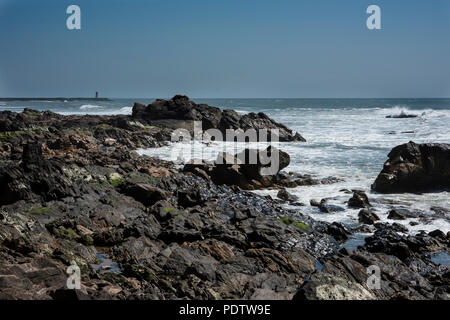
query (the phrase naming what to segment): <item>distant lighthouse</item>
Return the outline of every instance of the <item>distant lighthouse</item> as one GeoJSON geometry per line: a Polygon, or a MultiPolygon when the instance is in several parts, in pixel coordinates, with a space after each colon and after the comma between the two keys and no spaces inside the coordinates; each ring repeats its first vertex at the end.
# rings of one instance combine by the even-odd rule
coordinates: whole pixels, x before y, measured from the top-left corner
{"type": "Polygon", "coordinates": [[[95,99],[98,99],[99,96],[98,91],[97,91],[95,95],[95,99]]]}

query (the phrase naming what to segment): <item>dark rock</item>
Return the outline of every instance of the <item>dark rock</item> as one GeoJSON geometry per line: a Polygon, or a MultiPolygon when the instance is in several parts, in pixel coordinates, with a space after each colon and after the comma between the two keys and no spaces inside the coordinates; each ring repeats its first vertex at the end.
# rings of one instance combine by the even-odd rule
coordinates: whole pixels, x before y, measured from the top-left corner
{"type": "Polygon", "coordinates": [[[227,129],[238,130],[236,129],[248,130],[253,129],[258,136],[261,128],[267,130],[274,129],[279,129],[279,141],[306,141],[298,132],[294,135],[290,129],[283,125],[276,122],[263,113],[252,113],[241,116],[232,110],[228,110],[222,111],[218,108],[209,106],[205,104],[197,104],[189,99],[187,96],[177,95],[169,100],[158,99],[146,107],[135,102],[132,115],[133,118],[152,123],[163,120],[198,121],[202,121],[202,129],[206,130],[214,128],[220,130],[225,138],[227,129]]]}
{"type": "Polygon", "coordinates": [[[22,163],[8,166],[0,166],[0,191],[2,195],[0,199],[0,205],[9,204],[21,200],[42,199],[48,201],[71,196],[78,196],[90,190],[81,177],[75,177],[76,182],[70,181],[74,178],[69,177],[68,174],[75,172],[79,169],[75,167],[69,168],[59,161],[47,160],[42,156],[42,147],[38,142],[25,145],[22,157],[22,163]]]}
{"type": "Polygon", "coordinates": [[[413,118],[417,118],[418,116],[419,115],[411,114],[406,114],[403,110],[400,114],[396,115],[390,115],[385,117],[387,118],[398,119],[413,118]]]}
{"type": "Polygon", "coordinates": [[[417,144],[413,142],[395,147],[388,155],[389,159],[384,165],[383,169],[372,186],[373,190],[384,193],[409,192],[421,192],[433,190],[437,190],[450,187],[450,145],[446,144],[417,144]]]}
{"type": "Polygon", "coordinates": [[[435,206],[434,206],[429,209],[439,215],[444,216],[445,216],[450,214],[450,210],[446,208],[435,206]]]}
{"type": "Polygon", "coordinates": [[[61,301],[77,301],[88,300],[92,300],[90,296],[86,293],[81,290],[71,290],[63,288],[54,291],[50,293],[50,296],[54,299],[52,300],[61,301]]]}
{"type": "Polygon", "coordinates": [[[25,145],[23,150],[22,161],[24,165],[31,165],[35,164],[37,165],[41,164],[46,161],[45,160],[42,153],[42,146],[40,143],[36,142],[32,142],[25,145]]]}
{"type": "Polygon", "coordinates": [[[372,212],[368,209],[363,209],[358,213],[359,222],[370,225],[373,225],[375,222],[376,221],[380,220],[378,216],[374,213],[372,212]]]}
{"type": "MultiPolygon", "coordinates": [[[[384,252],[382,253],[393,255],[404,261],[412,255],[412,252],[407,244],[404,239],[392,230],[383,228],[376,231],[374,235],[365,239],[367,249],[371,252],[384,252]]],[[[381,225],[377,226],[380,227],[381,225]]]]}
{"type": "Polygon", "coordinates": [[[329,234],[339,242],[343,242],[347,240],[350,233],[341,223],[333,222],[335,223],[330,224],[327,229],[327,233],[329,234]]]}
{"type": "Polygon", "coordinates": [[[199,191],[201,190],[180,190],[177,195],[178,197],[178,204],[183,207],[185,207],[185,208],[203,204],[206,200],[206,197],[199,191]]]}
{"type": "Polygon", "coordinates": [[[392,210],[388,212],[388,217],[386,218],[393,220],[404,220],[407,218],[404,215],[395,210],[392,210]]]}
{"type": "Polygon", "coordinates": [[[375,223],[374,225],[377,230],[389,230],[397,232],[406,233],[408,233],[408,228],[398,223],[388,224],[390,223],[375,223]]]}
{"type": "Polygon", "coordinates": [[[435,230],[433,231],[428,233],[428,235],[432,237],[437,238],[445,239],[446,237],[446,235],[440,230],[435,230]]]}
{"type": "Polygon", "coordinates": [[[348,202],[348,204],[350,207],[361,208],[367,208],[371,207],[369,200],[367,196],[364,192],[360,191],[354,191],[353,196],[348,202]]]}
{"type": "Polygon", "coordinates": [[[320,205],[320,203],[316,200],[315,199],[311,199],[310,201],[310,205],[315,207],[319,207],[320,205]]]}
{"type": "Polygon", "coordinates": [[[286,189],[283,189],[278,192],[277,197],[283,200],[291,202],[294,202],[298,200],[298,197],[289,193],[286,189]]]}
{"type": "Polygon", "coordinates": [[[119,191],[124,194],[131,197],[140,202],[146,206],[151,206],[157,202],[161,200],[167,199],[170,195],[170,193],[165,191],[161,189],[147,184],[143,184],[130,182],[126,182],[119,186],[119,191]]]}
{"type": "Polygon", "coordinates": [[[271,146],[264,150],[260,151],[251,149],[247,149],[233,156],[226,154],[219,154],[218,159],[213,167],[207,170],[209,173],[212,181],[217,184],[235,185],[243,189],[259,189],[262,187],[268,187],[274,184],[277,174],[283,169],[289,165],[290,161],[290,156],[286,153],[271,146]]]}
{"type": "Polygon", "coordinates": [[[333,213],[345,211],[345,209],[339,206],[326,203],[328,202],[327,199],[322,199],[318,207],[319,207],[320,211],[324,213],[333,213]]]}
{"type": "Polygon", "coordinates": [[[240,167],[240,171],[245,175],[247,179],[260,179],[264,176],[274,176],[276,175],[290,164],[290,155],[274,147],[270,146],[266,149],[260,151],[252,149],[247,149],[235,155],[236,161],[240,167]]]}

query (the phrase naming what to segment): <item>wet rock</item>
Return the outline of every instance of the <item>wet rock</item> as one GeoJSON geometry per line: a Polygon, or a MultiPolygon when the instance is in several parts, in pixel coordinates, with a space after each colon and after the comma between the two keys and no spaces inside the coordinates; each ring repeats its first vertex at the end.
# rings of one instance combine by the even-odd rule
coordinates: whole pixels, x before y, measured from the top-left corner
{"type": "Polygon", "coordinates": [[[374,213],[368,209],[363,209],[359,212],[358,216],[359,222],[370,225],[373,225],[375,222],[380,220],[380,218],[374,213]]]}
{"type": "Polygon", "coordinates": [[[409,232],[408,228],[398,223],[388,224],[390,223],[382,223],[378,222],[380,223],[375,223],[374,225],[377,230],[391,230],[396,232],[407,233],[409,232]]]}
{"type": "Polygon", "coordinates": [[[313,199],[310,200],[310,205],[314,207],[319,207],[320,205],[320,204],[317,200],[313,199]]]}
{"type": "Polygon", "coordinates": [[[339,242],[343,242],[347,240],[350,233],[341,223],[333,222],[335,223],[330,224],[327,229],[327,233],[333,236],[334,239],[339,242]]]}
{"type": "Polygon", "coordinates": [[[388,217],[386,218],[393,220],[406,220],[406,217],[404,215],[399,212],[395,210],[392,210],[388,212],[388,217]]]}
{"type": "Polygon", "coordinates": [[[384,165],[383,169],[372,186],[373,190],[383,193],[410,192],[423,192],[433,190],[441,190],[450,186],[450,146],[447,144],[417,144],[413,142],[395,147],[388,155],[389,159],[384,165]]]}
{"type": "Polygon", "coordinates": [[[291,202],[294,202],[298,200],[298,197],[289,193],[286,189],[283,189],[278,192],[277,197],[283,200],[291,202]]]}
{"type": "Polygon", "coordinates": [[[435,206],[434,206],[429,209],[437,214],[437,215],[444,216],[450,215],[450,210],[446,208],[435,206]]]}
{"type": "Polygon", "coordinates": [[[433,231],[428,233],[428,235],[432,237],[437,238],[445,239],[446,237],[446,235],[440,230],[435,230],[433,231]]]}
{"type": "Polygon", "coordinates": [[[361,208],[370,208],[371,206],[368,198],[366,194],[362,191],[354,191],[353,196],[348,202],[348,204],[350,207],[361,208]]]}
{"type": "Polygon", "coordinates": [[[331,204],[328,204],[328,200],[326,199],[322,199],[318,207],[319,207],[320,211],[324,213],[333,213],[345,211],[345,209],[339,206],[331,204]]]}
{"type": "Polygon", "coordinates": [[[397,119],[413,118],[417,118],[418,116],[419,115],[411,114],[406,114],[406,113],[402,111],[400,114],[396,115],[390,115],[386,116],[386,118],[397,119]]]}
{"type": "Polygon", "coordinates": [[[425,233],[414,235],[401,235],[395,230],[395,226],[391,227],[387,226],[379,225],[377,230],[374,235],[365,239],[366,243],[365,248],[371,252],[381,252],[393,255],[397,257],[406,263],[408,263],[419,256],[423,258],[423,253],[429,251],[438,251],[446,245],[440,241],[442,240],[431,237],[425,233]]]}

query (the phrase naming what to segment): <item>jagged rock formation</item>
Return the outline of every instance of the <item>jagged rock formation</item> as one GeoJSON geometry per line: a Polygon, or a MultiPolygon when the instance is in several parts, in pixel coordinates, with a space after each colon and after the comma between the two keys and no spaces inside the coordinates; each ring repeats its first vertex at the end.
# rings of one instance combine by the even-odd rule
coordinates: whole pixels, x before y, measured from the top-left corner
{"type": "Polygon", "coordinates": [[[306,141],[299,133],[293,134],[292,130],[283,125],[271,119],[263,113],[251,113],[244,115],[240,115],[233,110],[223,110],[203,104],[197,104],[189,99],[187,96],[178,95],[169,100],[165,100],[159,99],[147,106],[137,103],[133,107],[132,117],[140,121],[152,124],[158,124],[163,123],[168,126],[193,129],[189,122],[196,121],[201,121],[203,130],[213,129],[211,128],[219,129],[226,138],[226,129],[240,129],[244,130],[253,129],[257,131],[261,129],[279,129],[279,140],[284,142],[293,141],[306,141]]]}

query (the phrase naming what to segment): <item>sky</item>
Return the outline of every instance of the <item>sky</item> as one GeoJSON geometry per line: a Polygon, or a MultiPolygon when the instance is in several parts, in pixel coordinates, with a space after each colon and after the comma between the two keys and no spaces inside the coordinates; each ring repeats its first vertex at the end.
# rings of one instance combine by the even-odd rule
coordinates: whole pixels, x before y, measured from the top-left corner
{"type": "Polygon", "coordinates": [[[0,0],[0,97],[78,97],[91,96],[98,90],[103,97],[120,98],[169,97],[179,93],[196,98],[371,98],[408,97],[450,97],[450,0],[344,0],[89,0],[0,0]],[[381,9],[382,30],[367,30],[367,6],[377,4],[381,9]],[[68,30],[66,26],[67,6],[77,4],[81,9],[81,30],[68,30]]]}

